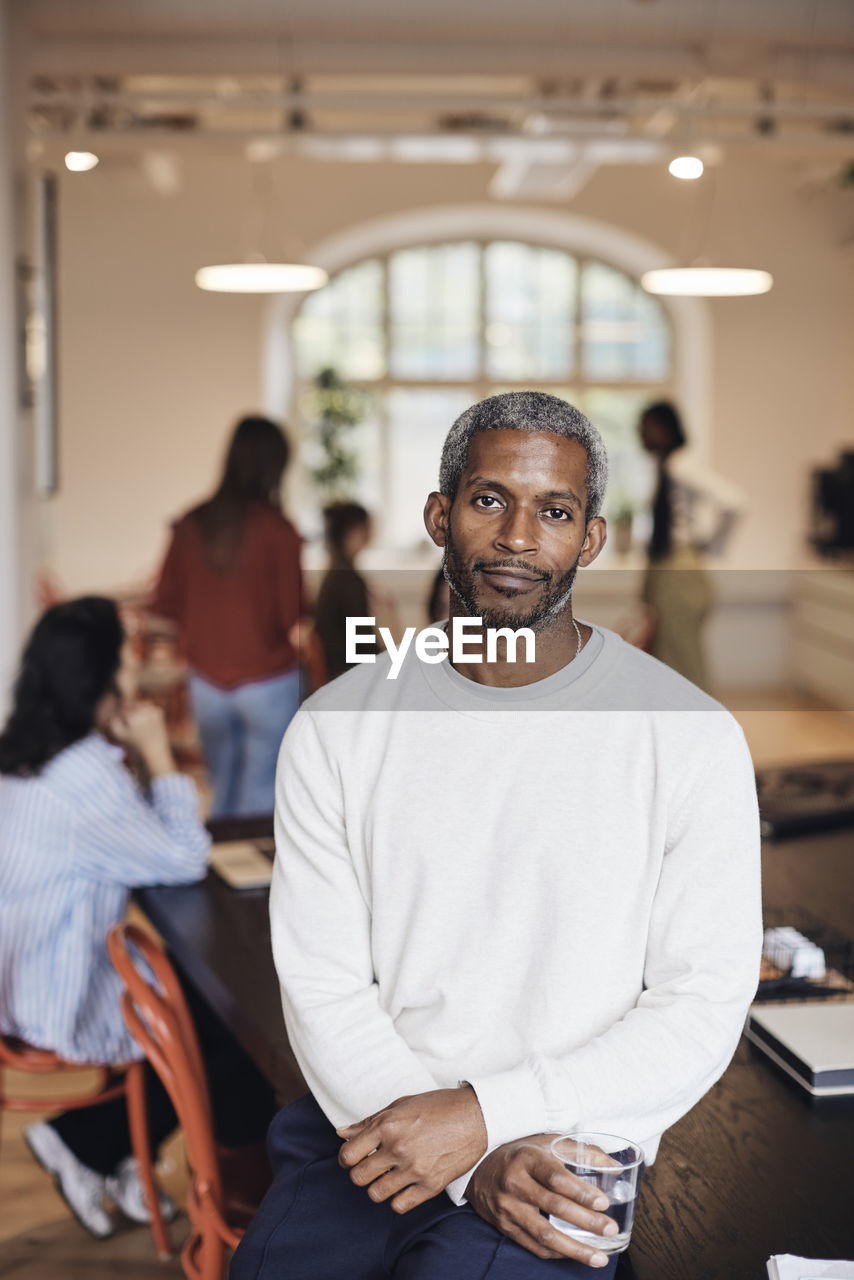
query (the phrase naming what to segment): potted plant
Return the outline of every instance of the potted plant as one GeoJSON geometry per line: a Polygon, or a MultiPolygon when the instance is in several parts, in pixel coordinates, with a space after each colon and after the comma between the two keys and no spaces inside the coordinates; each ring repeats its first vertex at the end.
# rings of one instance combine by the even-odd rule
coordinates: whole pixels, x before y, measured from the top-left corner
{"type": "Polygon", "coordinates": [[[634,515],[634,509],[631,503],[623,497],[618,502],[614,512],[613,521],[613,527],[615,548],[618,555],[623,556],[627,555],[631,549],[634,515]]]}
{"type": "Polygon", "coordinates": [[[315,464],[308,469],[311,480],[320,492],[323,505],[351,497],[354,483],[359,473],[359,458],[352,441],[352,432],[362,419],[364,412],[364,395],[343,383],[333,368],[324,368],[316,377],[309,410],[314,422],[315,464]]]}

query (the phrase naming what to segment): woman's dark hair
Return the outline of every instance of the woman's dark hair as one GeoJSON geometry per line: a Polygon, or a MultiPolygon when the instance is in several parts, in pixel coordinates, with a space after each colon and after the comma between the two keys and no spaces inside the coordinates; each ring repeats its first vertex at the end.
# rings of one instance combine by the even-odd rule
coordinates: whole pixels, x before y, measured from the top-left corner
{"type": "Polygon", "coordinates": [[[61,603],[48,609],[33,629],[25,647],[15,688],[13,709],[0,736],[0,773],[27,777],[36,776],[44,765],[65,748],[93,731],[97,704],[113,687],[120,664],[124,632],[115,603],[107,598],[92,596],[61,603]]]}
{"type": "Polygon", "coordinates": [[[648,405],[642,412],[642,418],[647,417],[652,418],[669,433],[670,441],[668,452],[671,452],[685,445],[688,440],[678,410],[670,401],[660,401],[648,405]]]}
{"type": "MultiPolygon", "coordinates": [[[[653,521],[649,547],[649,556],[652,561],[663,561],[672,551],[673,516],[672,481],[665,465],[660,472],[652,506],[653,521]]],[[[642,418],[652,418],[663,428],[670,438],[664,456],[666,457],[686,444],[687,438],[679,413],[670,401],[660,401],[649,405],[643,410],[642,418]]]]}
{"type": "Polygon", "coordinates": [[[241,541],[247,508],[253,502],[263,502],[281,511],[279,485],[290,458],[290,447],[282,428],[267,418],[256,416],[244,417],[237,425],[230,443],[220,484],[211,498],[194,510],[210,562],[220,572],[226,573],[232,568],[241,541]]]}
{"type": "Polygon", "coordinates": [[[370,514],[364,506],[354,502],[336,502],[325,507],[323,511],[325,540],[328,548],[333,554],[342,555],[344,542],[348,534],[355,528],[368,524],[370,520],[370,514]]]}

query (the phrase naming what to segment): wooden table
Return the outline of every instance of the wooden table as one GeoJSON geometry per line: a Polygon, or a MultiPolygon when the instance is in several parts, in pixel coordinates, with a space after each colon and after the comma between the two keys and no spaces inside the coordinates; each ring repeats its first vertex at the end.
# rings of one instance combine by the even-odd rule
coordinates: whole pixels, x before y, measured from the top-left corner
{"type": "MultiPolygon", "coordinates": [[[[629,1253],[638,1280],[766,1280],[765,1261],[774,1252],[819,1258],[854,1257],[854,1097],[814,1101],[743,1038],[733,1061],[723,1077],[688,1115],[665,1133],[656,1162],[647,1176],[629,1253]]],[[[849,936],[854,922],[854,832],[842,831],[821,836],[763,844],[763,897],[767,906],[805,908],[849,936]]]]}
{"type": "MultiPolygon", "coordinates": [[[[273,1086],[283,1104],[308,1092],[286,1036],[271,949],[267,889],[234,891],[211,871],[204,881],[186,886],[145,888],[135,891],[134,898],[165,941],[175,962],[231,1030],[273,1086]]],[[[222,820],[209,824],[215,840],[272,837],[272,817],[245,820],[222,820]]]]}
{"type": "MultiPolygon", "coordinates": [[[[631,1268],[621,1266],[620,1275],[634,1273],[636,1280],[766,1280],[765,1260],[774,1252],[822,1258],[854,1257],[854,1097],[813,1101],[743,1039],[725,1076],[688,1115],[665,1134],[656,1163],[647,1174],[629,1255],[631,1268]]],[[[269,940],[266,891],[232,891],[212,875],[196,886],[139,890],[136,897],[182,967],[243,1044],[286,1101],[306,1090],[285,1035],[269,940]]],[[[764,897],[767,905],[804,907],[848,935],[854,921],[854,831],[839,832],[763,846],[764,897]]],[[[270,834],[269,819],[253,824],[216,824],[215,839],[270,834]]]]}

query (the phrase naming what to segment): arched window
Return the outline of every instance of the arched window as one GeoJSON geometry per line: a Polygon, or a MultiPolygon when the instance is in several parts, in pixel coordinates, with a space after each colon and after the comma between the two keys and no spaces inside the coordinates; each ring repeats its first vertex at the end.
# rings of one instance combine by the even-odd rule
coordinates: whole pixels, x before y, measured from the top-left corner
{"type": "Polygon", "coordinates": [[[376,514],[380,542],[388,548],[415,549],[426,539],[420,515],[427,492],[435,487],[441,444],[453,420],[472,402],[503,390],[537,387],[568,399],[589,416],[603,434],[613,467],[606,515],[641,504],[649,478],[636,439],[637,415],[644,402],[673,394],[674,341],[668,313],[630,275],[601,260],[555,248],[508,239],[462,240],[399,248],[344,268],[301,304],[293,325],[297,400],[306,427],[312,381],[322,369],[332,368],[342,381],[365,392],[365,417],[352,436],[361,463],[353,494],[376,514]]]}

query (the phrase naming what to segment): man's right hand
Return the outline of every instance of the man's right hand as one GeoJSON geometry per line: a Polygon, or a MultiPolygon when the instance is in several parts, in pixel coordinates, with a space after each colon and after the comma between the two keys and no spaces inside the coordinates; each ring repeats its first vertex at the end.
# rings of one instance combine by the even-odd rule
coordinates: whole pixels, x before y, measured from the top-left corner
{"type": "Polygon", "coordinates": [[[473,1173],[466,1190],[466,1198],[476,1212],[503,1234],[542,1259],[572,1258],[592,1267],[605,1267],[610,1260],[606,1254],[579,1242],[552,1226],[540,1210],[606,1237],[617,1233],[617,1224],[597,1209],[607,1209],[609,1201],[603,1193],[566,1170],[550,1152],[549,1146],[555,1135],[540,1134],[507,1143],[488,1154],[473,1173]]]}

